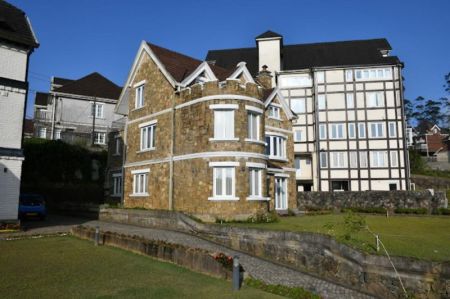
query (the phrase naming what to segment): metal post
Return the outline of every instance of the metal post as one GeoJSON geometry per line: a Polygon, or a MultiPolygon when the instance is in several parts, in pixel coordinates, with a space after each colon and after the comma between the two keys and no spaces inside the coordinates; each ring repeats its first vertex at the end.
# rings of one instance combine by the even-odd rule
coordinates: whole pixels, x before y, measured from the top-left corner
{"type": "Polygon", "coordinates": [[[376,237],[376,247],[377,253],[380,249],[380,243],[379,236],[378,235],[374,236],[376,237]]]}
{"type": "Polygon", "coordinates": [[[239,255],[238,257],[237,255],[233,257],[233,265],[232,282],[233,290],[237,292],[240,288],[240,270],[239,255]]]}
{"type": "Polygon", "coordinates": [[[95,242],[95,246],[98,246],[99,244],[99,226],[96,226],[95,233],[95,240],[94,238],[95,242]]]}

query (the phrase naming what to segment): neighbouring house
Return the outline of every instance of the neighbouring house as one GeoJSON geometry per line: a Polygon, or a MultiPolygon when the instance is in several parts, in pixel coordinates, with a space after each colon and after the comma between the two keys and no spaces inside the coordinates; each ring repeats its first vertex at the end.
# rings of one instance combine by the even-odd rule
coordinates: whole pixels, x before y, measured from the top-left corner
{"type": "Polygon", "coordinates": [[[34,120],[32,119],[28,119],[26,118],[24,122],[23,133],[23,137],[26,138],[33,138],[34,136],[34,120]]]}
{"type": "MultiPolygon", "coordinates": [[[[244,60],[226,68],[216,66],[146,42],[142,42],[135,59],[115,111],[127,117],[123,132],[118,137],[122,136],[125,144],[110,142],[113,152],[124,156],[123,173],[123,202],[125,207],[138,207],[186,212],[207,221],[222,219],[243,219],[256,214],[275,210],[281,212],[296,208],[296,194],[292,121],[296,118],[279,88],[273,86],[272,74],[263,65],[257,73],[250,74],[244,60]]],[[[120,171],[111,172],[111,180],[120,184],[120,171]]]]}
{"type": "Polygon", "coordinates": [[[56,77],[52,77],[50,89],[49,93],[39,92],[36,93],[35,104],[35,136],[41,138],[56,140],[60,139],[71,144],[77,144],[89,146],[94,145],[106,148],[108,132],[113,129],[113,125],[115,121],[119,120],[120,116],[114,113],[114,109],[121,91],[121,88],[114,83],[97,72],[95,72],[76,80],[67,79],[56,77]]]}
{"type": "Polygon", "coordinates": [[[30,56],[39,45],[28,18],[22,10],[4,1],[0,0],[0,221],[16,221],[18,217],[18,205],[20,188],[22,165],[24,158],[22,148],[23,135],[28,89],[28,65],[30,56]]]}
{"type": "Polygon", "coordinates": [[[398,57],[389,55],[392,48],[386,39],[376,39],[285,45],[281,35],[270,30],[256,37],[256,47],[208,51],[205,61],[217,67],[231,68],[241,61],[245,61],[251,75],[256,76],[264,64],[273,75],[272,81],[279,89],[291,108],[299,117],[293,121],[295,163],[298,191],[332,191],[345,190],[354,191],[377,190],[410,190],[410,174],[405,125],[402,73],[403,64],[398,57]]]}
{"type": "Polygon", "coordinates": [[[124,145],[124,132],[125,118],[122,118],[118,124],[113,127],[118,128],[109,132],[108,137],[108,147],[107,166],[105,180],[105,193],[106,201],[112,203],[120,203],[122,198],[123,180],[123,174],[124,154],[125,150],[124,145]]]}
{"type": "Polygon", "coordinates": [[[438,125],[431,123],[427,121],[423,121],[419,123],[416,129],[417,135],[416,133],[414,148],[422,154],[422,155],[427,157],[429,162],[438,162],[438,165],[429,165],[438,167],[441,166],[446,169],[450,169],[450,152],[449,149],[450,141],[449,137],[450,137],[448,130],[442,129],[438,125]],[[443,165],[448,163],[449,165],[443,165]]]}

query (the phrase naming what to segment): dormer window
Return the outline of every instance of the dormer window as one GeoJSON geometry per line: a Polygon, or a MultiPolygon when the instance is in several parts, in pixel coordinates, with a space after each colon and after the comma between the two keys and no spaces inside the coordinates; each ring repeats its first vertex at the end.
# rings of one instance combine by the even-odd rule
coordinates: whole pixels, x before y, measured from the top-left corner
{"type": "Polygon", "coordinates": [[[269,118],[278,119],[279,121],[280,117],[280,107],[273,104],[271,106],[270,104],[268,108],[269,114],[269,118]]]}

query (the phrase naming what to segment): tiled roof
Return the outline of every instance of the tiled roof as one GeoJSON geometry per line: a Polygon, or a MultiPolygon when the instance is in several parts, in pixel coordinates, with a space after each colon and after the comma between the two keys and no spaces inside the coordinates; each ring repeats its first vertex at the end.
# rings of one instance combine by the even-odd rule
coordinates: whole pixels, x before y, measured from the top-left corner
{"type": "Polygon", "coordinates": [[[55,92],[78,95],[93,97],[97,97],[117,100],[119,98],[121,91],[121,87],[117,86],[117,85],[100,74],[96,72],[94,72],[80,79],[74,81],[54,90],[55,92]]]}
{"type": "Polygon", "coordinates": [[[46,106],[48,103],[49,94],[48,93],[40,92],[36,92],[35,101],[35,105],[37,105],[46,106]]]}
{"type": "Polygon", "coordinates": [[[14,43],[26,46],[26,47],[35,48],[39,46],[32,31],[32,29],[28,19],[23,11],[5,1],[0,0],[0,39],[2,39],[14,43]]]}
{"type": "Polygon", "coordinates": [[[60,77],[53,77],[53,79],[52,83],[57,85],[61,85],[61,86],[65,85],[74,81],[73,79],[69,79],[60,77]]]}
{"type": "MultiPolygon", "coordinates": [[[[391,46],[386,39],[372,39],[368,40],[359,40],[306,44],[285,45],[281,49],[281,56],[282,70],[294,70],[318,67],[352,66],[367,65],[397,64],[401,61],[395,56],[383,56],[380,51],[383,50],[391,50],[391,46]]],[[[241,61],[245,61],[250,72],[255,76],[258,72],[258,48],[249,48],[214,50],[208,51],[206,60],[216,63],[215,65],[227,68],[234,66],[241,61]]]]}
{"type": "MultiPolygon", "coordinates": [[[[177,52],[152,44],[147,42],[148,45],[161,62],[165,67],[170,74],[177,82],[181,82],[199,66],[202,62],[202,61],[177,52]]],[[[233,71],[214,65],[210,65],[211,69],[219,80],[225,80],[233,71]]],[[[236,64],[230,69],[235,70],[236,64]]]]}

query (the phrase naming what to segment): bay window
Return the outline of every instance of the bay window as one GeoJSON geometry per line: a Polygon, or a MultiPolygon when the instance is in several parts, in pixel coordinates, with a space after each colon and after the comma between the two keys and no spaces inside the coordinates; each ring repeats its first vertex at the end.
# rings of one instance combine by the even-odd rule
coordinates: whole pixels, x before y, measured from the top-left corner
{"type": "Polygon", "coordinates": [[[269,156],[269,158],[278,159],[285,159],[286,157],[286,137],[278,135],[267,135],[266,138],[266,152],[269,156]]]}

